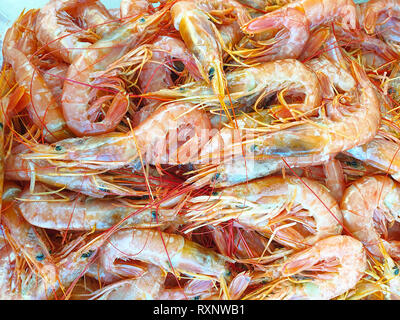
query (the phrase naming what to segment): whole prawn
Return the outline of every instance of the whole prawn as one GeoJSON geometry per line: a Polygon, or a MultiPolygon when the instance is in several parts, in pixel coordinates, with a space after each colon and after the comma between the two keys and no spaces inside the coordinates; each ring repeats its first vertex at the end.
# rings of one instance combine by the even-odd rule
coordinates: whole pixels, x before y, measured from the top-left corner
{"type": "Polygon", "coordinates": [[[367,268],[367,262],[365,250],[361,242],[351,237],[342,235],[337,235],[319,241],[309,248],[294,254],[287,259],[283,264],[281,268],[281,274],[285,277],[292,277],[302,279],[304,273],[305,280],[294,282],[284,282],[278,285],[273,289],[271,294],[262,292],[258,294],[258,298],[265,299],[302,300],[306,299],[313,300],[317,299],[324,300],[332,299],[340,295],[353,288],[363,276],[367,268]]]}
{"type": "Polygon", "coordinates": [[[223,189],[215,192],[216,194],[210,197],[206,196],[197,197],[190,200],[189,212],[186,214],[197,226],[210,223],[216,224],[233,219],[243,225],[273,237],[275,241],[296,248],[312,244],[319,240],[329,236],[341,233],[342,214],[336,201],[330,194],[328,189],[322,185],[312,180],[304,178],[300,179],[292,177],[283,178],[279,177],[269,177],[223,189]],[[312,230],[310,235],[304,232],[289,221],[295,221],[301,225],[307,230],[312,230]]]}
{"type": "Polygon", "coordinates": [[[341,202],[341,207],[344,219],[344,224],[354,237],[360,240],[372,254],[382,257],[380,246],[381,242],[385,249],[392,258],[396,260],[400,259],[399,246],[399,242],[396,238],[392,239],[390,235],[390,228],[398,222],[400,212],[398,207],[400,196],[400,190],[398,184],[388,177],[375,175],[377,176],[364,177],[356,181],[346,189],[341,202]]]}

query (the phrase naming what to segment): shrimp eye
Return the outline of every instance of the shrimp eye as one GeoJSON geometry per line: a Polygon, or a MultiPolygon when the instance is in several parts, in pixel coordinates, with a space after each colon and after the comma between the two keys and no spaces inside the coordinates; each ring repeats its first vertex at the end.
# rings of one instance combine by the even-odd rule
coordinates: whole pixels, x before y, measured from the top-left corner
{"type": "Polygon", "coordinates": [[[151,212],[153,220],[156,220],[156,211],[153,211],[151,212]]]}
{"type": "Polygon", "coordinates": [[[59,145],[56,145],[54,149],[55,149],[55,151],[59,152],[63,150],[63,147],[59,145]]]}
{"type": "Polygon", "coordinates": [[[92,255],[94,252],[94,250],[89,250],[89,251],[81,255],[82,258],[87,258],[91,256],[92,256],[92,255]]]}
{"type": "Polygon", "coordinates": [[[215,71],[214,67],[211,67],[209,70],[208,74],[209,80],[213,80],[212,79],[215,73],[215,71]]]}
{"type": "Polygon", "coordinates": [[[218,192],[214,191],[215,192],[212,192],[213,197],[214,196],[218,195],[218,192]]]}
{"type": "Polygon", "coordinates": [[[39,254],[35,257],[37,261],[41,261],[44,260],[44,254],[42,253],[40,254],[39,254]]]}
{"type": "Polygon", "coordinates": [[[146,19],[142,17],[142,18],[139,19],[140,24],[141,23],[143,23],[147,20],[146,19]]]}
{"type": "Polygon", "coordinates": [[[108,192],[108,189],[103,187],[99,187],[99,190],[103,192],[108,192]]]}
{"type": "Polygon", "coordinates": [[[399,271],[400,271],[398,267],[396,266],[392,269],[394,269],[394,273],[396,276],[399,275],[399,271]]]}
{"type": "Polygon", "coordinates": [[[194,300],[200,300],[200,296],[196,296],[195,295],[194,300]]]}
{"type": "Polygon", "coordinates": [[[220,177],[220,173],[216,173],[212,178],[211,181],[214,182],[215,181],[220,177]]]}
{"type": "Polygon", "coordinates": [[[0,121],[0,130],[3,129],[3,125],[0,121]]]}

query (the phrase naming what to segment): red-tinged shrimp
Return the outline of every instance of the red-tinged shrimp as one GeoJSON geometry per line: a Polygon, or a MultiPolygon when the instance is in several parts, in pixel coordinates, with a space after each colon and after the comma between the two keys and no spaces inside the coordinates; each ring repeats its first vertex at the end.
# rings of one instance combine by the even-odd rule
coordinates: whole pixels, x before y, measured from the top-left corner
{"type": "Polygon", "coordinates": [[[153,6],[155,4],[163,4],[167,1],[163,0],[162,1],[154,0],[121,0],[120,5],[120,15],[122,19],[130,19],[143,14],[150,10],[153,6]]]}
{"type": "Polygon", "coordinates": [[[319,183],[305,178],[300,179],[293,177],[268,177],[251,182],[223,189],[215,192],[217,194],[210,196],[202,196],[190,199],[189,213],[185,215],[198,225],[215,223],[214,224],[234,219],[242,225],[271,236],[275,241],[294,248],[302,248],[328,236],[340,234],[342,230],[342,214],[336,201],[331,195],[326,187],[319,183]]]}
{"type": "Polygon", "coordinates": [[[76,24],[68,11],[73,10],[80,6],[84,6],[92,4],[96,2],[96,0],[57,0],[53,1],[50,1],[43,7],[39,11],[37,18],[40,23],[36,24],[35,30],[37,38],[41,44],[49,50],[51,54],[57,56],[67,63],[71,64],[73,60],[82,54],[82,50],[86,50],[95,40],[97,38],[92,36],[88,30],[85,30],[76,24]]]}
{"type": "Polygon", "coordinates": [[[192,279],[185,283],[183,287],[177,288],[165,288],[162,290],[156,300],[202,300],[214,295],[218,293],[218,291],[213,280],[192,279]]]}
{"type": "Polygon", "coordinates": [[[187,69],[194,79],[199,80],[201,76],[197,68],[196,62],[190,52],[181,40],[167,36],[160,36],[151,45],[152,55],[151,60],[146,63],[143,67],[139,77],[139,85],[143,92],[153,92],[164,88],[173,86],[174,84],[171,75],[170,67],[168,67],[168,60],[176,59],[180,60],[187,69]]]}
{"type": "Polygon", "coordinates": [[[321,156],[338,153],[369,142],[374,138],[379,128],[381,120],[380,104],[373,85],[361,69],[353,63],[353,69],[357,77],[357,89],[351,93],[354,103],[350,106],[342,106],[339,111],[338,115],[334,113],[329,117],[323,117],[311,122],[303,123],[294,125],[288,129],[284,129],[258,137],[253,142],[244,145],[245,152],[252,152],[256,155],[264,154],[269,155],[293,157],[306,156],[319,153],[321,156]],[[359,126],[359,119],[365,119],[363,126],[359,126]]]}
{"type": "MultiPolygon", "coordinates": [[[[98,74],[107,70],[111,64],[117,61],[138,45],[139,42],[156,30],[155,26],[162,20],[166,12],[165,8],[156,13],[125,24],[111,32],[89,47],[82,53],[74,59],[67,73],[67,79],[64,84],[62,98],[63,113],[69,128],[78,136],[97,135],[113,131],[128,110],[129,100],[124,88],[123,81],[118,78],[118,74],[110,79],[104,75],[99,78],[98,74]],[[98,121],[101,109],[105,104],[110,105],[102,120],[98,121]],[[92,99],[103,89],[108,90],[107,94],[97,99],[92,99]]],[[[139,52],[135,60],[141,60],[139,52]]]]}
{"type": "Polygon", "coordinates": [[[270,60],[286,58],[296,58],[301,54],[306,43],[310,35],[309,30],[317,26],[336,20],[341,20],[345,29],[355,29],[357,21],[356,16],[356,8],[352,0],[328,1],[330,0],[300,0],[288,4],[272,12],[267,13],[248,22],[242,29],[245,33],[255,34],[274,31],[278,31],[273,40],[273,44],[263,52],[261,59],[265,59],[270,60]]]}
{"type": "Polygon", "coordinates": [[[38,159],[42,158],[51,159],[55,165],[92,168],[102,170],[107,170],[120,168],[139,158],[139,152],[147,164],[179,164],[188,159],[177,159],[176,150],[182,145],[197,150],[208,140],[211,127],[210,121],[205,111],[197,109],[194,105],[187,103],[173,103],[159,108],[149,117],[138,126],[128,133],[111,133],[93,137],[67,139],[53,145],[33,145],[34,152],[25,155],[25,159],[38,159]]]}
{"type": "MultiPolygon", "coordinates": [[[[222,54],[223,50],[221,40],[218,34],[218,31],[213,21],[218,21],[218,18],[224,19],[224,15],[231,12],[241,26],[250,19],[246,8],[234,0],[229,0],[225,1],[217,0],[211,1],[197,0],[195,1],[180,1],[173,5],[171,9],[171,16],[175,27],[180,33],[183,40],[196,59],[201,74],[204,80],[211,85],[213,91],[222,102],[225,96],[226,92],[225,88],[228,83],[224,75],[222,54]],[[216,15],[217,19],[209,18],[216,15]]],[[[227,108],[223,105],[225,112],[227,112],[227,108]]]]}
{"type": "MultiPolygon", "coordinates": [[[[27,107],[32,120],[38,127],[43,129],[43,135],[47,141],[52,142],[72,136],[66,125],[61,108],[37,68],[24,52],[20,51],[18,44],[20,37],[25,34],[20,32],[18,22],[7,30],[4,41],[3,52],[5,61],[11,65],[15,74],[16,81],[30,96],[30,103],[27,107]]],[[[28,47],[23,50],[29,52],[28,47]]]]}
{"type": "Polygon", "coordinates": [[[116,199],[96,199],[70,192],[65,192],[56,194],[48,192],[44,185],[36,184],[32,194],[29,190],[24,191],[19,197],[18,208],[25,219],[31,224],[38,227],[49,229],[75,231],[106,230],[124,220],[122,227],[148,228],[157,227],[165,227],[171,223],[180,224],[184,221],[178,215],[177,210],[171,209],[156,209],[148,208],[141,210],[132,206],[122,200],[116,199]]]}
{"type": "Polygon", "coordinates": [[[226,264],[232,260],[223,256],[194,242],[190,241],[179,235],[165,233],[149,229],[124,229],[116,232],[109,237],[107,243],[101,249],[99,258],[104,269],[108,271],[118,273],[114,266],[114,262],[117,258],[124,259],[132,259],[154,264],[167,271],[174,272],[179,272],[195,276],[209,276],[220,280],[225,277],[229,277],[230,273],[226,264]]]}
{"type": "Polygon", "coordinates": [[[367,268],[367,262],[365,250],[361,242],[351,237],[342,235],[337,235],[319,241],[310,248],[294,254],[287,259],[282,265],[281,272],[283,276],[305,279],[302,281],[291,281],[285,282],[266,299],[301,300],[327,300],[332,299],[340,295],[353,288],[364,275],[367,268]]]}
{"type": "Polygon", "coordinates": [[[42,76],[48,88],[51,92],[53,96],[56,100],[58,104],[61,104],[62,88],[63,90],[64,81],[66,78],[67,73],[69,66],[68,64],[63,63],[59,63],[59,64],[49,69],[44,71],[42,69],[42,76]]]}
{"type": "Polygon", "coordinates": [[[111,182],[107,181],[107,176],[102,174],[97,174],[83,170],[71,168],[64,170],[58,168],[45,160],[34,160],[30,161],[22,158],[27,151],[23,144],[12,150],[6,159],[4,165],[6,179],[17,181],[29,181],[34,183],[38,181],[57,188],[63,188],[84,194],[92,197],[101,198],[108,195],[133,196],[141,196],[147,193],[141,191],[136,191],[130,188],[116,185],[111,182]]]}
{"type": "Polygon", "coordinates": [[[400,206],[400,190],[399,185],[388,177],[382,176],[372,176],[359,179],[346,189],[341,202],[341,207],[344,219],[344,224],[351,234],[362,242],[372,254],[382,257],[380,249],[380,243],[382,243],[389,255],[396,260],[400,260],[400,243],[396,234],[392,235],[390,230],[399,222],[400,206]]]}

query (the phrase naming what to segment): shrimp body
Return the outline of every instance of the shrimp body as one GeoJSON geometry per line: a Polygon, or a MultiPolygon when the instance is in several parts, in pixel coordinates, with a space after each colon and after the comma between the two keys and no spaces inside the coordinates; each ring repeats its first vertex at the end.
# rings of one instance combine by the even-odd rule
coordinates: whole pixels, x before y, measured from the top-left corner
{"type": "Polygon", "coordinates": [[[38,20],[41,22],[36,25],[35,31],[37,38],[42,45],[47,47],[52,54],[57,56],[66,62],[70,64],[75,58],[81,54],[81,49],[85,49],[89,47],[91,43],[87,40],[88,32],[77,26],[67,12],[80,6],[92,4],[97,0],[57,0],[55,1],[49,1],[45,6],[41,8],[38,14],[38,20]]]}
{"type": "Polygon", "coordinates": [[[360,16],[363,18],[363,24],[364,28],[368,34],[374,33],[376,28],[381,29],[383,23],[383,25],[385,32],[382,32],[383,37],[385,37],[387,32],[389,35],[393,31],[400,35],[400,27],[398,23],[387,26],[385,25],[388,21],[388,19],[395,18],[396,21],[400,16],[400,9],[398,0],[372,0],[365,4],[361,5],[363,15],[360,16]],[[388,30],[385,29],[388,28],[388,30]]]}
{"type": "Polygon", "coordinates": [[[273,133],[270,133],[256,139],[254,144],[246,145],[245,152],[253,152],[256,156],[261,154],[292,157],[304,156],[318,153],[322,155],[335,154],[369,142],[374,138],[379,128],[381,119],[380,106],[374,87],[360,68],[353,66],[357,76],[358,84],[356,92],[360,92],[360,97],[356,93],[355,98],[358,103],[347,112],[341,112],[341,116],[338,119],[334,114],[331,118],[320,119],[313,123],[308,123],[296,125],[287,129],[283,129],[273,133]],[[359,126],[359,119],[366,119],[363,126],[359,126]]]}
{"type": "MultiPolygon", "coordinates": [[[[317,76],[312,71],[299,61],[291,59],[281,60],[263,63],[253,67],[237,70],[227,73],[226,77],[228,82],[229,99],[225,100],[225,103],[231,103],[247,104],[263,92],[267,97],[281,90],[286,90],[290,93],[305,96],[303,104],[296,104],[290,105],[300,113],[308,112],[311,114],[318,108],[321,101],[321,97],[320,88],[317,76]]],[[[203,103],[207,105],[217,105],[219,100],[210,87],[205,82],[194,82],[179,87],[175,89],[164,89],[148,94],[149,96],[153,96],[165,98],[183,98],[187,101],[195,103],[203,103]]]]}
{"type": "Polygon", "coordinates": [[[176,210],[170,209],[162,209],[156,210],[149,209],[141,210],[137,213],[138,209],[130,207],[119,200],[106,200],[91,198],[84,196],[77,196],[73,193],[63,193],[64,198],[59,197],[49,194],[43,194],[46,190],[42,185],[36,184],[33,194],[26,190],[20,196],[21,201],[19,202],[18,207],[26,220],[31,224],[42,228],[60,230],[84,230],[89,231],[94,229],[99,230],[105,230],[115,225],[124,219],[123,227],[149,228],[162,225],[170,222],[179,223],[176,210]]]}
{"type": "Polygon", "coordinates": [[[233,11],[240,25],[248,20],[248,14],[244,7],[239,3],[233,0],[223,1],[218,0],[212,1],[197,0],[195,1],[180,1],[173,5],[171,9],[171,16],[175,27],[180,33],[183,40],[195,57],[203,78],[206,82],[211,84],[213,91],[219,99],[223,99],[225,95],[225,88],[227,84],[223,70],[222,43],[218,36],[217,29],[214,24],[209,18],[209,13],[221,11],[222,13],[227,9],[233,11]]]}
{"type": "Polygon", "coordinates": [[[164,233],[155,230],[147,229],[124,229],[116,232],[108,238],[108,243],[101,247],[100,260],[106,271],[117,272],[114,266],[114,262],[117,258],[132,259],[154,264],[165,270],[173,272],[173,270],[184,273],[206,275],[218,278],[229,275],[226,263],[231,260],[227,258],[186,239],[179,235],[164,233]]]}
{"type": "Polygon", "coordinates": [[[201,222],[205,221],[212,222],[211,216],[217,223],[235,218],[240,224],[267,234],[276,234],[276,241],[292,247],[302,247],[308,244],[312,244],[319,240],[332,235],[340,234],[342,230],[341,224],[342,220],[342,214],[336,201],[330,194],[328,189],[322,185],[312,180],[304,178],[300,179],[292,177],[283,178],[279,177],[269,177],[223,189],[214,196],[209,197],[197,197],[190,200],[195,205],[189,215],[193,221],[201,222]],[[284,225],[292,219],[299,222],[305,229],[312,230],[311,234],[292,225],[284,225]],[[215,207],[207,211],[207,203],[201,203],[205,200],[216,201],[215,207]],[[206,210],[203,214],[201,209],[206,210]]]}
{"type": "Polygon", "coordinates": [[[112,81],[107,79],[104,74],[102,79],[98,79],[98,72],[104,72],[110,65],[122,57],[138,44],[145,35],[151,34],[150,28],[160,21],[165,14],[165,10],[160,10],[159,12],[151,16],[127,23],[109,33],[89,47],[72,62],[67,74],[68,81],[64,83],[62,98],[62,103],[63,113],[69,128],[78,136],[98,135],[112,131],[117,126],[127,110],[129,101],[121,81],[115,79],[112,81]],[[95,102],[111,102],[103,120],[97,121],[99,108],[102,106],[95,102]],[[108,95],[102,97],[91,104],[93,95],[97,91],[93,88],[101,89],[108,89],[108,95]],[[113,92],[110,96],[110,88],[113,92]]]}
{"type": "Polygon", "coordinates": [[[400,181],[400,147],[397,143],[384,139],[377,137],[376,136],[373,140],[366,144],[358,146],[346,151],[346,153],[359,160],[360,160],[373,167],[381,170],[390,174],[394,180],[400,181]]]}
{"type": "Polygon", "coordinates": [[[353,288],[362,277],[367,268],[367,263],[365,250],[361,242],[351,237],[342,235],[337,235],[319,241],[310,248],[294,254],[284,262],[281,270],[282,276],[293,276],[299,273],[304,273],[308,270],[312,271],[314,267],[318,270],[329,272],[327,276],[303,281],[295,284],[289,284],[283,287],[280,292],[275,293],[272,298],[291,300],[308,299],[312,300],[317,299],[326,300],[334,298],[353,288]]]}
{"type": "Polygon", "coordinates": [[[167,67],[162,65],[167,63],[168,59],[175,58],[181,60],[193,77],[197,80],[201,78],[194,59],[189,51],[181,40],[166,36],[161,36],[156,39],[152,45],[152,59],[144,65],[139,77],[139,84],[144,92],[152,92],[157,91],[163,88],[172,86],[174,84],[170,72],[167,67]]]}
{"type": "Polygon", "coordinates": [[[330,0],[301,0],[289,3],[274,11],[269,12],[262,16],[254,18],[243,26],[242,30],[247,33],[251,34],[255,34],[277,30],[279,31],[274,38],[275,43],[262,53],[261,59],[266,60],[270,60],[286,58],[296,58],[301,54],[306,43],[310,35],[310,29],[334,20],[342,20],[345,28],[354,30],[356,26],[356,8],[352,0],[328,1],[330,0]]]}
{"type": "Polygon", "coordinates": [[[184,163],[187,158],[179,159],[175,151],[184,144],[189,150],[192,143],[195,151],[209,139],[208,135],[204,136],[204,133],[209,133],[211,125],[205,111],[197,109],[190,103],[173,103],[159,108],[148,118],[130,132],[126,133],[119,133],[115,132],[92,137],[66,139],[53,145],[38,145],[33,148],[34,152],[26,155],[25,159],[42,158],[53,159],[62,166],[70,166],[108,170],[122,167],[139,158],[139,152],[147,164],[178,163],[184,163]]]}
{"type": "Polygon", "coordinates": [[[362,178],[353,183],[350,187],[346,189],[341,204],[344,220],[344,224],[351,234],[362,242],[372,254],[383,257],[379,246],[382,243],[389,255],[396,260],[400,259],[399,241],[390,239],[390,226],[399,221],[400,188],[397,183],[384,176],[373,176],[362,178]]]}
{"type": "MultiPolygon", "coordinates": [[[[51,91],[37,68],[28,56],[36,51],[35,44],[31,44],[32,40],[28,44],[24,43],[22,48],[21,41],[24,37],[25,33],[21,33],[18,29],[18,24],[14,24],[11,28],[7,30],[4,41],[3,53],[5,60],[12,66],[17,83],[30,95],[30,103],[27,107],[29,113],[32,120],[38,127],[43,129],[43,135],[47,141],[52,142],[71,136],[71,134],[67,127],[63,116],[61,107],[57,102],[51,91]]],[[[31,19],[37,18],[31,10],[24,18],[32,18],[28,21],[32,24],[36,21],[31,19]]]]}

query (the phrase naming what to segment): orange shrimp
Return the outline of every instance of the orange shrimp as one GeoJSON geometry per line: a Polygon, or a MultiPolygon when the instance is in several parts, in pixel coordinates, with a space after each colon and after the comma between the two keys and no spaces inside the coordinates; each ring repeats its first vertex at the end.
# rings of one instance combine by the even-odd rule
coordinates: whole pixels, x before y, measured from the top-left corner
{"type": "Polygon", "coordinates": [[[357,77],[358,82],[357,89],[352,94],[357,104],[346,108],[350,110],[341,110],[337,116],[334,112],[329,118],[322,118],[312,122],[296,124],[289,128],[266,134],[254,139],[253,143],[244,144],[245,152],[250,152],[255,155],[269,155],[295,157],[302,156],[307,156],[312,154],[329,155],[335,154],[369,142],[374,138],[379,128],[381,119],[380,106],[379,101],[375,92],[375,88],[362,70],[353,63],[353,69],[357,77]],[[359,119],[366,119],[363,126],[359,126],[359,119]]]}
{"type": "Polygon", "coordinates": [[[281,270],[283,276],[287,276],[296,277],[298,274],[300,281],[303,273],[307,280],[295,282],[286,282],[276,289],[267,299],[273,299],[296,300],[306,299],[313,300],[317,299],[324,300],[332,299],[340,295],[353,288],[363,276],[367,268],[367,263],[365,250],[361,242],[351,237],[342,235],[337,235],[319,241],[310,248],[304,250],[289,257],[283,264],[281,270]]]}
{"type": "MultiPolygon", "coordinates": [[[[60,107],[39,71],[24,52],[20,51],[18,43],[20,39],[23,39],[25,32],[21,33],[19,30],[18,20],[11,28],[7,30],[4,41],[3,54],[6,62],[10,63],[15,73],[16,80],[25,90],[30,96],[30,105],[27,106],[31,119],[38,127],[43,129],[43,136],[47,141],[52,142],[71,136],[71,134],[67,127],[60,107]]],[[[28,27],[33,27],[34,19],[36,16],[34,11],[30,11],[24,19],[31,18],[28,27]]],[[[24,50],[27,52],[36,50],[33,48],[28,48],[26,42],[24,50]]]]}
{"type": "Polygon", "coordinates": [[[124,220],[122,227],[150,228],[155,227],[166,227],[171,223],[181,224],[183,221],[178,215],[176,210],[163,208],[157,209],[146,208],[142,210],[135,208],[130,204],[118,199],[113,200],[95,199],[69,192],[58,193],[58,195],[46,193],[47,189],[42,185],[36,184],[32,194],[29,190],[24,191],[20,196],[18,206],[24,218],[31,224],[38,227],[47,229],[89,231],[94,229],[99,230],[105,230],[124,220]]]}
{"type": "MultiPolygon", "coordinates": [[[[67,75],[67,79],[64,84],[62,98],[62,105],[63,111],[68,127],[78,136],[97,135],[113,131],[125,114],[128,108],[129,101],[124,88],[123,82],[117,76],[110,79],[106,78],[104,74],[100,79],[98,72],[104,72],[111,64],[127,54],[130,49],[135,48],[138,44],[146,35],[150,35],[155,29],[154,27],[160,22],[165,15],[166,10],[165,8],[152,15],[130,22],[116,29],[89,47],[74,60],[69,69],[67,75]],[[111,100],[111,102],[103,120],[97,121],[100,106],[111,100]],[[102,89],[108,90],[108,94],[101,97],[91,104],[93,96],[102,89]],[[118,92],[110,93],[109,90],[118,92]]],[[[133,57],[137,60],[143,61],[139,53],[133,57]]]]}
{"type": "Polygon", "coordinates": [[[32,147],[33,152],[25,155],[25,159],[39,159],[43,158],[50,159],[57,166],[67,166],[105,170],[120,168],[130,163],[141,155],[147,164],[179,164],[186,160],[177,157],[176,150],[184,145],[188,148],[198,150],[209,138],[211,125],[205,111],[197,109],[194,105],[187,103],[173,103],[159,108],[148,118],[130,132],[126,133],[111,133],[93,137],[67,139],[53,145],[36,145],[32,147]]]}
{"type": "Polygon", "coordinates": [[[171,9],[171,16],[175,27],[180,33],[183,40],[196,59],[201,74],[204,80],[211,85],[213,91],[220,101],[226,113],[229,111],[223,101],[226,92],[225,88],[228,82],[225,78],[223,69],[222,46],[222,41],[218,35],[218,31],[213,21],[219,21],[211,17],[214,15],[223,18],[226,13],[233,13],[239,24],[242,25],[250,18],[244,6],[234,0],[229,0],[225,1],[217,0],[211,1],[197,0],[195,1],[180,1],[173,5],[171,9]]]}
{"type": "Polygon", "coordinates": [[[383,176],[372,176],[359,179],[346,189],[341,204],[344,220],[344,224],[351,234],[362,242],[372,254],[383,257],[379,246],[382,243],[385,249],[392,258],[396,260],[400,260],[400,250],[398,238],[395,232],[395,237],[391,236],[390,230],[397,222],[399,218],[400,189],[398,184],[387,177],[383,176]]]}
{"type": "Polygon", "coordinates": [[[257,17],[245,24],[242,28],[245,33],[254,34],[275,31],[276,34],[273,43],[263,54],[262,59],[270,60],[288,58],[297,58],[301,53],[310,35],[309,30],[320,25],[335,20],[341,20],[344,28],[354,30],[357,24],[356,13],[356,7],[352,0],[342,0],[338,1],[322,0],[300,0],[289,3],[278,9],[272,12],[267,13],[263,16],[257,17]]]}
{"type": "Polygon", "coordinates": [[[60,170],[55,166],[49,163],[45,160],[37,160],[29,161],[22,158],[27,154],[27,147],[20,145],[12,150],[12,152],[6,159],[4,165],[6,179],[17,181],[29,181],[32,183],[39,181],[58,188],[64,188],[93,197],[100,198],[108,195],[135,196],[141,196],[147,193],[140,191],[136,191],[127,187],[118,186],[108,181],[106,176],[101,174],[95,174],[92,172],[85,172],[85,170],[70,168],[66,170],[60,170]]]}
{"type": "Polygon", "coordinates": [[[82,28],[74,23],[73,19],[68,12],[70,10],[75,9],[79,6],[83,6],[92,4],[96,2],[96,0],[56,0],[54,1],[50,1],[43,7],[40,10],[37,18],[40,23],[36,24],[35,31],[37,38],[41,44],[53,54],[69,64],[76,58],[82,54],[81,50],[89,47],[96,39],[89,31],[82,28]]]}
{"type": "Polygon", "coordinates": [[[198,275],[208,276],[221,280],[225,278],[229,278],[230,273],[226,263],[232,262],[232,260],[214,252],[213,250],[205,248],[194,242],[190,241],[179,235],[164,233],[150,229],[126,229],[117,231],[108,238],[108,242],[101,249],[99,258],[103,267],[108,271],[116,273],[118,272],[114,266],[114,262],[117,258],[132,259],[154,264],[167,271],[174,272],[180,272],[194,276],[198,275]]]}
{"type": "Polygon", "coordinates": [[[185,215],[197,225],[210,224],[215,224],[234,219],[240,224],[271,236],[277,242],[296,248],[300,248],[314,243],[319,240],[332,235],[340,234],[342,230],[342,214],[336,201],[330,194],[326,187],[310,179],[290,177],[285,178],[277,177],[268,177],[247,183],[222,189],[212,196],[201,196],[190,199],[189,212],[185,215]]]}
{"type": "Polygon", "coordinates": [[[152,58],[143,67],[139,77],[139,85],[142,89],[143,92],[152,92],[157,91],[166,87],[170,87],[174,84],[167,66],[163,66],[163,64],[167,64],[169,58],[178,58],[188,70],[191,75],[197,80],[199,80],[201,76],[198,70],[194,59],[182,41],[178,39],[167,36],[159,36],[152,44],[152,58]]]}

